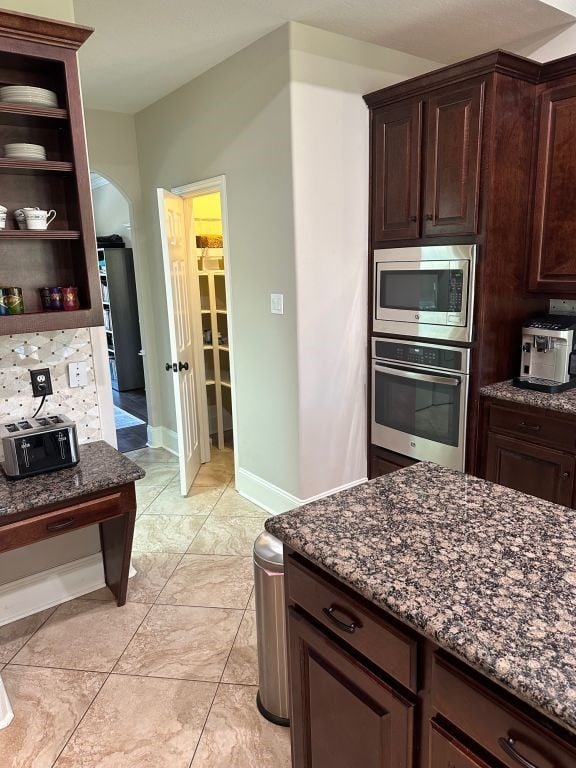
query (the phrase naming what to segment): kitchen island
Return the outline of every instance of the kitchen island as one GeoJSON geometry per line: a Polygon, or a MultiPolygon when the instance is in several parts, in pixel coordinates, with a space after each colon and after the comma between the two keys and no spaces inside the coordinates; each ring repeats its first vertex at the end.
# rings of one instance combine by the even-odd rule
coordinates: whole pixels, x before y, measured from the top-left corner
{"type": "Polygon", "coordinates": [[[421,463],[268,520],[265,528],[283,541],[286,548],[286,583],[293,706],[293,758],[295,768],[396,766],[502,766],[576,766],[576,511],[429,463],[421,463]]]}

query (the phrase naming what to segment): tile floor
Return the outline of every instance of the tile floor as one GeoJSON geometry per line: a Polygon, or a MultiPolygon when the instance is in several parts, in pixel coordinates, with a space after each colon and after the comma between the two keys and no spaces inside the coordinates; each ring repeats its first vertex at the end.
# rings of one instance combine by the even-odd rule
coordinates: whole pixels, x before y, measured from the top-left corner
{"type": "Polygon", "coordinates": [[[148,476],[137,484],[138,510],[133,560],[137,573],[130,581],[127,605],[118,610],[106,588],[0,629],[0,668],[15,712],[13,724],[0,732],[0,767],[9,768],[290,768],[289,731],[265,722],[256,711],[257,673],[251,549],[268,513],[240,497],[233,488],[232,451],[214,451],[211,463],[202,467],[190,494],[185,500],[178,494],[178,471],[174,456],[164,451],[145,448],[129,455],[146,469],[148,476]]]}

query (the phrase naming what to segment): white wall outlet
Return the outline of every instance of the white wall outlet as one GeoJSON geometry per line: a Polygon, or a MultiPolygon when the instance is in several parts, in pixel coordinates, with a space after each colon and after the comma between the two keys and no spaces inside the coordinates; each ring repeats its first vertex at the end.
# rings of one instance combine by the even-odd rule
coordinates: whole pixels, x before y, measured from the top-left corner
{"type": "Polygon", "coordinates": [[[276,314],[284,314],[283,305],[283,301],[284,297],[283,294],[276,294],[272,293],[270,296],[271,313],[276,314]]]}
{"type": "Polygon", "coordinates": [[[87,377],[87,366],[86,362],[78,362],[76,363],[70,363],[68,367],[69,377],[69,383],[71,388],[86,386],[88,382],[87,377]]]}

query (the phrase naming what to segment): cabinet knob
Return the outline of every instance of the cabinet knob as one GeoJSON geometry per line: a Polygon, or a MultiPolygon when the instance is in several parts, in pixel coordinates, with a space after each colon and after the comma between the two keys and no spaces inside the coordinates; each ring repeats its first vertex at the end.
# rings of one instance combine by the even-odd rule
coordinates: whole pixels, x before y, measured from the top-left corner
{"type": "Polygon", "coordinates": [[[562,473],[561,476],[563,479],[567,479],[570,478],[570,472],[566,471],[562,473]]]}
{"type": "Polygon", "coordinates": [[[426,220],[431,221],[433,220],[433,215],[429,213],[425,216],[426,220]]]}
{"type": "Polygon", "coordinates": [[[415,215],[413,215],[409,217],[409,221],[414,223],[417,222],[417,216],[415,215]]]}
{"type": "Polygon", "coordinates": [[[181,371],[183,370],[188,371],[189,369],[189,363],[187,362],[181,363],[183,362],[179,362],[178,365],[178,370],[181,371]]]}

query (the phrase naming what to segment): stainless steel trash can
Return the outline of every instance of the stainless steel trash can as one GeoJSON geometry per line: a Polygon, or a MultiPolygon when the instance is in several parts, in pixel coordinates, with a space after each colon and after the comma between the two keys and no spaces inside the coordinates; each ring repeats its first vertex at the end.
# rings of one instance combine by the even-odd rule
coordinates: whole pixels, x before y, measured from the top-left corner
{"type": "Polygon", "coordinates": [[[259,684],[257,699],[257,705],[260,712],[266,719],[278,725],[289,726],[289,707],[285,613],[283,552],[282,543],[269,533],[263,532],[256,540],[254,546],[254,568],[259,684]]]}

